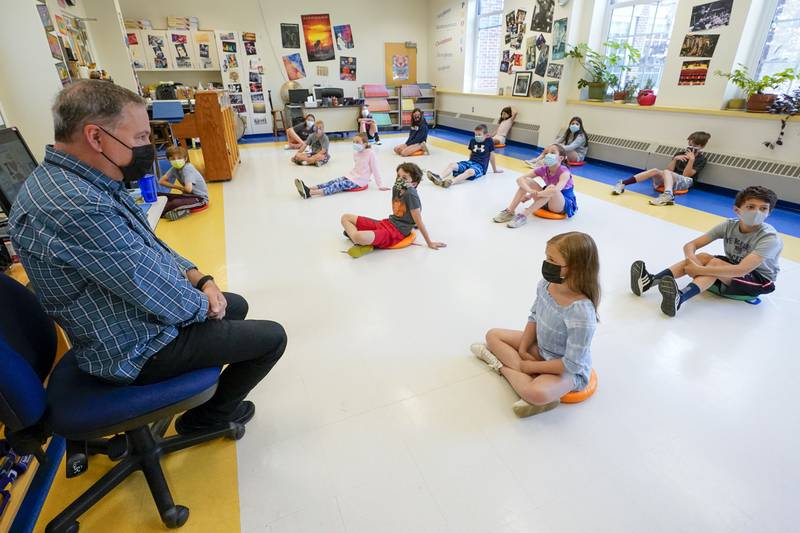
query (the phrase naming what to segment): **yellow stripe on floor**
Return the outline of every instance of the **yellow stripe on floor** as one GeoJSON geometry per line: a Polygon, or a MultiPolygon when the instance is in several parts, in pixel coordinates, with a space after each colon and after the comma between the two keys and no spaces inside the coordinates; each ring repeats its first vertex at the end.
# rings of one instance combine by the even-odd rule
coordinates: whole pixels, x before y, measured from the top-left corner
{"type": "MultiPolygon", "coordinates": [[[[236,446],[233,440],[216,440],[169,455],[163,459],[162,466],[175,502],[190,509],[189,521],[179,530],[183,533],[234,532],[240,531],[240,524],[236,446]]],[[[203,272],[213,275],[220,288],[227,289],[227,278],[223,183],[209,183],[210,208],[173,222],[162,219],[155,233],[178,252],[195,263],[203,272]]],[[[143,475],[136,472],[79,519],[81,531],[92,532],[136,533],[165,531],[143,475]]],[[[47,523],[116,464],[102,456],[94,456],[90,459],[88,472],[71,480],[66,480],[64,461],[62,461],[34,531],[44,531],[47,523]]],[[[190,160],[202,172],[202,157],[198,151],[191,151],[190,160]]]]}
{"type": "MultiPolygon", "coordinates": [[[[655,207],[648,204],[649,196],[632,191],[627,191],[625,195],[611,196],[609,185],[573,174],[576,190],[582,193],[607,202],[698,231],[704,233],[727,218],[696,209],[677,204],[669,207],[655,207]]],[[[784,246],[782,257],[800,262],[800,238],[782,233],[780,233],[784,246]]],[[[495,153],[497,165],[519,172],[527,173],[531,170],[519,159],[495,153]]],[[[458,153],[464,154],[466,146],[452,141],[432,137],[428,140],[434,146],[458,153]]],[[[686,243],[673,243],[677,248],[686,243]]]]}

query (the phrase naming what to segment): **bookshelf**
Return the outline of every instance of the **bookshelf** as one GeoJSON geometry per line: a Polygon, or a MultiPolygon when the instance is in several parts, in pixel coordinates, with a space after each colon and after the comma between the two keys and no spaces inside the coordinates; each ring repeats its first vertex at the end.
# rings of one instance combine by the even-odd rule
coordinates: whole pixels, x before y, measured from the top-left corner
{"type": "Polygon", "coordinates": [[[379,129],[398,129],[410,126],[411,111],[417,107],[423,110],[426,120],[430,127],[435,127],[437,118],[436,107],[436,86],[426,83],[395,86],[388,86],[376,84],[366,84],[359,89],[359,95],[369,107],[370,111],[376,119],[379,129]]]}

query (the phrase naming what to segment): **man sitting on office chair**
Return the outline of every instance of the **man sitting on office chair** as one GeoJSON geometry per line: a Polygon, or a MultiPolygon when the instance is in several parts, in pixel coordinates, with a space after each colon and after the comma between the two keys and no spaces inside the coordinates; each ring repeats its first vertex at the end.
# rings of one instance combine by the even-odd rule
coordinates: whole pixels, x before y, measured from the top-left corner
{"type": "Polygon", "coordinates": [[[254,404],[243,399],[264,378],[284,352],[287,340],[283,327],[272,321],[244,320],[249,306],[242,296],[222,292],[209,277],[154,236],[143,213],[124,188],[123,180],[136,180],[152,169],[154,154],[149,138],[150,128],[144,100],[127,89],[98,80],[83,80],[71,84],[60,92],[53,106],[56,145],[47,147],[44,163],[35,169],[20,191],[10,214],[11,238],[45,311],[68,333],[80,369],[101,379],[122,384],[152,384],[194,369],[228,365],[220,376],[218,388],[210,401],[183,414],[176,422],[176,431],[186,434],[224,426],[229,422],[246,423],[254,416],[254,404]]]}

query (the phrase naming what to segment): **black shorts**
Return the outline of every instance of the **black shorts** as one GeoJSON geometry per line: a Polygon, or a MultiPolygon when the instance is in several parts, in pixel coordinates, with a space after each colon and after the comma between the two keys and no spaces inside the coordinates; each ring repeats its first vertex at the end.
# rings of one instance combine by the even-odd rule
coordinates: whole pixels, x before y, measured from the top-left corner
{"type": "MultiPolygon", "coordinates": [[[[774,281],[768,279],[756,271],[753,271],[743,276],[732,278],[730,285],[726,285],[717,279],[715,285],[722,295],[739,296],[751,296],[755,297],[760,295],[772,293],[775,289],[775,285],[774,281]]],[[[716,257],[730,264],[735,264],[727,256],[717,255],[716,257]]]]}

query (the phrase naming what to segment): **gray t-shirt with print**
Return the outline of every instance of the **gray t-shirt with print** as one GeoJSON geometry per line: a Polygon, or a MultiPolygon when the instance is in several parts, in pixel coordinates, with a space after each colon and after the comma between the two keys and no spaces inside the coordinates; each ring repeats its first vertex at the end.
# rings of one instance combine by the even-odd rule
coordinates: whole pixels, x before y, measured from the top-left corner
{"type": "Polygon", "coordinates": [[[740,263],[749,253],[754,253],[763,258],[763,262],[754,270],[771,281],[775,281],[779,272],[778,259],[783,248],[783,244],[775,228],[764,222],[753,231],[746,233],[741,233],[739,219],[730,219],[710,229],[705,235],[711,239],[723,239],[725,255],[735,264],[740,263]]]}
{"type": "Polygon", "coordinates": [[[329,139],[327,135],[322,133],[315,132],[308,136],[307,143],[311,147],[312,154],[316,154],[323,150],[329,150],[329,139]]]}

